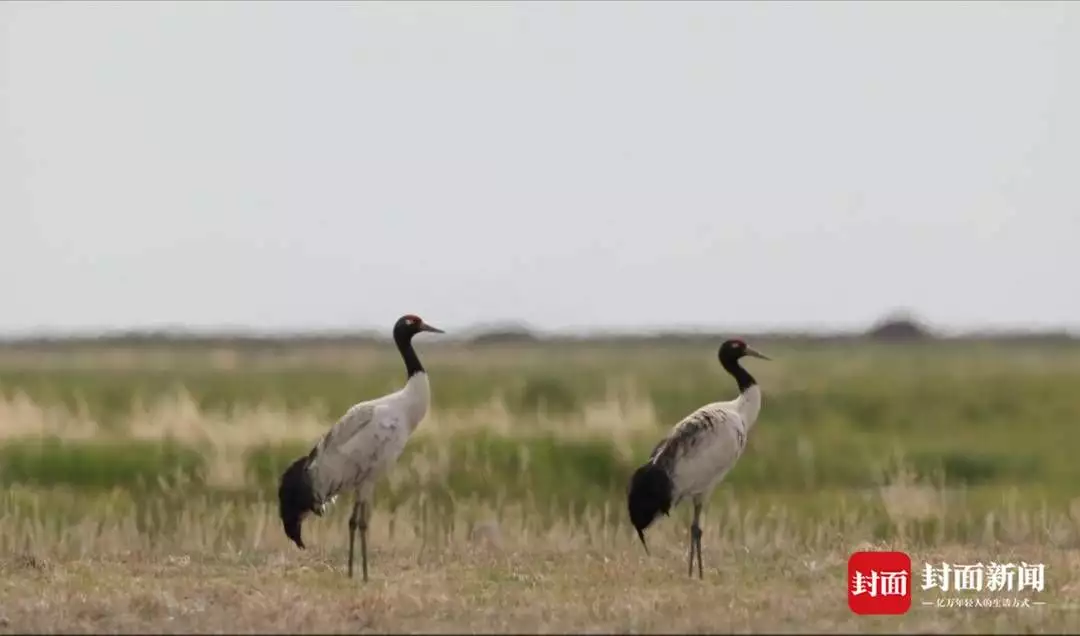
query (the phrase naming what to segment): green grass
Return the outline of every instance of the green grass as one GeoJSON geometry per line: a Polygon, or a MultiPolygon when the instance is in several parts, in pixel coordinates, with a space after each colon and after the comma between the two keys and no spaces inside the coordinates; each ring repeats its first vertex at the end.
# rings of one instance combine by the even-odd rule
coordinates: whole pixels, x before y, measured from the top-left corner
{"type": "MultiPolygon", "coordinates": [[[[729,477],[731,486],[749,490],[794,491],[867,488],[879,483],[880,467],[899,451],[922,475],[935,475],[954,485],[1036,487],[1071,498],[1080,470],[1071,449],[1080,446],[1080,347],[1051,349],[1013,346],[961,345],[897,347],[845,345],[833,347],[772,347],[773,362],[748,362],[764,386],[764,407],[746,455],[729,477]]],[[[508,410],[510,437],[473,432],[448,440],[413,440],[407,453],[427,453],[429,444],[443,444],[449,457],[447,491],[483,492],[486,486],[469,477],[469,465],[490,464],[498,480],[517,495],[529,489],[588,499],[615,496],[629,471],[673,422],[703,403],[734,396],[733,384],[718,368],[713,351],[676,347],[661,350],[557,347],[551,352],[538,345],[502,351],[490,346],[477,348],[471,365],[468,351],[436,349],[426,355],[433,382],[434,410],[486,424],[478,408],[497,400],[508,410]],[[546,429],[541,421],[571,420],[621,386],[630,387],[619,395],[650,406],[656,417],[650,428],[630,435],[630,458],[612,438],[570,439],[546,429]],[[528,481],[522,483],[521,453],[529,454],[528,481]]],[[[92,487],[146,481],[156,466],[161,474],[181,472],[198,481],[201,459],[189,451],[124,441],[124,421],[135,411],[181,389],[189,393],[200,411],[227,419],[238,410],[257,408],[313,414],[328,426],[350,403],[397,388],[402,374],[390,350],[358,371],[317,364],[223,370],[211,368],[35,369],[0,366],[0,396],[26,395],[34,404],[57,406],[84,415],[118,437],[107,444],[51,441],[44,446],[11,440],[0,448],[0,474],[6,482],[63,483],[92,487]]],[[[253,487],[265,488],[290,456],[304,451],[301,443],[280,452],[260,446],[255,430],[243,472],[255,476],[253,487]]]]}

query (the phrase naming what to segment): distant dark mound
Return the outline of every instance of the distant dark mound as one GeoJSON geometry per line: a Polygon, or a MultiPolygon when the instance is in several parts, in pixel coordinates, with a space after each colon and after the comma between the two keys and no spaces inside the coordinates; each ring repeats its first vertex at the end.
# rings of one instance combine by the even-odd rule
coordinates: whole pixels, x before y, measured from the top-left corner
{"type": "Polygon", "coordinates": [[[478,329],[475,335],[470,338],[469,342],[475,344],[525,344],[538,342],[539,338],[533,331],[524,325],[510,324],[478,329]]]}
{"type": "Polygon", "coordinates": [[[922,322],[906,314],[894,314],[879,321],[867,331],[866,337],[876,340],[897,342],[927,340],[935,337],[922,322]]]}

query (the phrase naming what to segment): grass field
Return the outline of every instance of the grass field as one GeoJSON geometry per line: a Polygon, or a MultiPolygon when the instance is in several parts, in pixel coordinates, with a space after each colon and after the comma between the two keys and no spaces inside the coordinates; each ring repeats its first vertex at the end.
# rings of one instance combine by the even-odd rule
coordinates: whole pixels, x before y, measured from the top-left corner
{"type": "Polygon", "coordinates": [[[715,343],[473,345],[423,342],[417,346],[431,374],[433,407],[398,466],[378,490],[372,537],[372,581],[366,585],[344,579],[349,501],[305,525],[307,552],[287,543],[276,517],[276,477],[351,403],[399,387],[404,374],[390,345],[264,348],[96,347],[0,352],[0,476],[4,483],[0,536],[0,631],[466,631],[588,632],[843,631],[1075,631],[1079,629],[1080,474],[1074,448],[1080,447],[1080,345],[938,343],[900,346],[858,342],[752,342],[775,360],[746,362],[764,387],[764,406],[745,455],[705,510],[705,581],[686,579],[687,509],[650,529],[651,557],[641,549],[625,515],[625,484],[669,425],[701,403],[735,396],[734,384],[715,362],[715,343]],[[917,572],[925,562],[1023,561],[1046,564],[1045,606],[1007,609],[921,607],[930,594],[915,587],[915,607],[901,617],[857,617],[846,608],[847,556],[861,547],[906,549],[917,572]]]}

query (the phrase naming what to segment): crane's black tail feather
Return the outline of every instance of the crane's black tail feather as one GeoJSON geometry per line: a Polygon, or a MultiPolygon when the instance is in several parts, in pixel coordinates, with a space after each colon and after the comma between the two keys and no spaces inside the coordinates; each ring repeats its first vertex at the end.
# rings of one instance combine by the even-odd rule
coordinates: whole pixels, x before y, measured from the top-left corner
{"type": "Polygon", "coordinates": [[[670,477],[664,469],[651,462],[638,468],[632,476],[628,492],[628,509],[630,518],[648,555],[648,547],[645,540],[644,532],[659,514],[668,515],[671,507],[674,487],[670,477]]]}
{"type": "Polygon", "coordinates": [[[647,555],[651,555],[650,554],[644,534],[643,529],[637,529],[637,533],[645,551],[647,555]]]}
{"type": "Polygon", "coordinates": [[[315,497],[306,473],[307,462],[311,459],[306,456],[298,459],[291,464],[282,475],[279,487],[279,511],[285,534],[301,549],[306,548],[301,535],[301,528],[304,516],[310,512],[316,512],[315,497]]]}

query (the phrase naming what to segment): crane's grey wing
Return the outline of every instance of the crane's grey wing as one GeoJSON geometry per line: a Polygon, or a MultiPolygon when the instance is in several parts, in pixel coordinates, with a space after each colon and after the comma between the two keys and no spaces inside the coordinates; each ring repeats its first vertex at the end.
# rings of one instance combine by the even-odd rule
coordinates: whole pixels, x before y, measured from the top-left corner
{"type": "Polygon", "coordinates": [[[340,447],[370,424],[373,418],[377,404],[373,401],[357,403],[349,408],[318,442],[315,450],[315,454],[321,454],[327,450],[340,447]]]}
{"type": "Polygon", "coordinates": [[[402,415],[385,405],[373,405],[354,414],[358,421],[350,423],[334,436],[327,435],[308,467],[313,489],[320,502],[324,502],[345,490],[360,487],[378,475],[397,459],[403,449],[408,437],[408,427],[402,415]]]}
{"type": "Polygon", "coordinates": [[[667,439],[654,451],[657,455],[655,461],[677,474],[705,474],[730,466],[739,456],[745,443],[745,430],[739,415],[731,411],[707,406],[693,412],[677,424],[667,439]]]}

